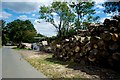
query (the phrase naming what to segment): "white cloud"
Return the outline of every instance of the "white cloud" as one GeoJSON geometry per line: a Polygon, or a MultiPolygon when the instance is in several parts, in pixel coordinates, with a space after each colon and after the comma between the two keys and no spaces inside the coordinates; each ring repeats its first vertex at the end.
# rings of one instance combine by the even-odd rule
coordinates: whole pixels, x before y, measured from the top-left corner
{"type": "Polygon", "coordinates": [[[95,1],[95,4],[101,4],[105,2],[119,2],[120,0],[92,0],[95,1]]]}
{"type": "Polygon", "coordinates": [[[102,15],[103,13],[104,15],[104,11],[102,10],[95,10],[96,14],[102,15]]]}
{"type": "Polygon", "coordinates": [[[18,17],[18,19],[25,20],[29,19],[28,18],[26,15],[22,15],[18,17]]]}
{"type": "Polygon", "coordinates": [[[48,6],[55,0],[39,0],[39,2],[47,6],[48,6]]]}
{"type": "Polygon", "coordinates": [[[53,14],[51,15],[57,16],[57,13],[54,12],[50,14],[53,14]]]}
{"type": "Polygon", "coordinates": [[[42,21],[43,20],[36,19],[34,22],[34,26],[38,33],[45,35],[49,37],[54,36],[56,35],[56,31],[55,27],[51,24],[47,22],[42,21]],[[41,21],[43,22],[38,23],[37,21],[41,21]]]}
{"type": "Polygon", "coordinates": [[[101,4],[107,1],[108,0],[92,0],[96,3],[94,4],[101,4]]]}
{"type": "Polygon", "coordinates": [[[35,18],[31,18],[25,15],[20,15],[18,18],[18,19],[23,20],[33,19],[35,18]]]}
{"type": "Polygon", "coordinates": [[[39,8],[42,4],[35,2],[4,2],[3,1],[2,6],[4,9],[8,9],[12,10],[16,12],[23,13],[27,13],[34,12],[39,10],[39,8]]]}
{"type": "Polygon", "coordinates": [[[45,6],[49,6],[53,1],[54,0],[3,0],[2,3],[2,7],[8,9],[12,10],[16,12],[23,13],[28,13],[32,12],[39,11],[40,6],[47,5],[45,6]]]}
{"type": "Polygon", "coordinates": [[[105,18],[101,18],[100,21],[101,22],[103,23],[106,18],[108,19],[110,19],[110,17],[105,17],[105,18]]]}
{"type": "Polygon", "coordinates": [[[34,24],[38,24],[46,21],[43,19],[35,19],[34,24]]]}
{"type": "Polygon", "coordinates": [[[117,15],[119,15],[119,12],[118,11],[111,13],[107,13],[106,15],[107,17],[111,17],[117,15]]]}
{"type": "Polygon", "coordinates": [[[101,12],[97,10],[96,13],[97,14],[101,13],[101,12]]]}
{"type": "Polygon", "coordinates": [[[2,2],[47,2],[52,1],[54,0],[2,0],[2,2]]]}
{"type": "Polygon", "coordinates": [[[47,6],[51,4],[54,0],[2,0],[2,2],[30,2],[41,3],[47,6]]]}
{"type": "Polygon", "coordinates": [[[111,14],[107,14],[106,16],[109,17],[113,16],[112,12],[111,14]]]}
{"type": "Polygon", "coordinates": [[[4,19],[8,18],[12,16],[12,14],[8,13],[4,11],[2,11],[4,12],[0,11],[0,18],[4,19]]]}
{"type": "Polygon", "coordinates": [[[94,7],[96,8],[103,9],[105,8],[101,5],[99,4],[94,7]]]}
{"type": "Polygon", "coordinates": [[[35,15],[36,14],[32,14],[33,18],[35,15]]]}
{"type": "Polygon", "coordinates": [[[101,18],[100,21],[101,22],[103,23],[106,18],[101,18]]]}

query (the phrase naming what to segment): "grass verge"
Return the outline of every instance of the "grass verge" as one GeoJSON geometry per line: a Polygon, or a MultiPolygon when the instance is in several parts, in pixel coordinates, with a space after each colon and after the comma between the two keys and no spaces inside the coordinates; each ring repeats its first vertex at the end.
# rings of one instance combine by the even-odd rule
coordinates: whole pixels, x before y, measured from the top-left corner
{"type": "Polygon", "coordinates": [[[78,80],[119,80],[120,78],[120,74],[117,73],[113,71],[108,69],[100,68],[93,66],[81,65],[78,63],[66,62],[53,58],[52,59],[52,54],[47,53],[39,51],[25,50],[15,50],[19,53],[34,67],[39,71],[46,75],[47,77],[52,79],[53,80],[59,79],[60,80],[75,80],[73,79],[78,80]]]}
{"type": "MultiPolygon", "coordinates": [[[[84,80],[88,80],[88,78],[91,79],[89,78],[93,78],[93,76],[89,75],[84,72],[82,72],[79,70],[75,70],[72,68],[68,68],[67,66],[68,62],[64,62],[59,60],[57,60],[53,58],[52,59],[52,54],[41,54],[43,55],[39,55],[39,57],[35,58],[37,57],[27,58],[26,59],[27,61],[38,70],[42,72],[44,74],[49,78],[52,78],[54,80],[57,78],[61,78],[66,80],[67,79],[71,79],[71,80],[75,79],[84,80]]],[[[71,63],[72,66],[77,66],[79,65],[75,64],[71,63]]]]}
{"type": "Polygon", "coordinates": [[[12,49],[21,50],[31,50],[33,49],[28,49],[24,48],[22,49],[17,47],[13,47],[12,49]]]}

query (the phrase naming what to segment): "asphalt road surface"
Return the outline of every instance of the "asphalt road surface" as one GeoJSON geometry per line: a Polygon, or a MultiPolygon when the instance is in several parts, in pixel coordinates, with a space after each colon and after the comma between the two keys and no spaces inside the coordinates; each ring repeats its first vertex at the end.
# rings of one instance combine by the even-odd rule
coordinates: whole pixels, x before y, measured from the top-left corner
{"type": "Polygon", "coordinates": [[[20,54],[16,53],[14,50],[9,47],[3,47],[2,52],[2,78],[46,78],[46,76],[45,76],[34,68],[26,61],[22,58],[20,54]]]}
{"type": "Polygon", "coordinates": [[[0,80],[2,77],[2,48],[0,48],[0,80]]]}

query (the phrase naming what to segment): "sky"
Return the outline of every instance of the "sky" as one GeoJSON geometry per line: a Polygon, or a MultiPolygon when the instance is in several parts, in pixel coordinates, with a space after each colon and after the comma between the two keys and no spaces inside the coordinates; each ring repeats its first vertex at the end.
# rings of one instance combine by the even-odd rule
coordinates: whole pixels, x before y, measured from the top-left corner
{"type": "MultiPolygon", "coordinates": [[[[52,0],[26,0],[28,1],[22,0],[2,0],[2,3],[0,3],[0,8],[1,6],[0,13],[0,19],[3,19],[8,23],[17,19],[23,20],[27,20],[28,19],[32,22],[34,26],[37,31],[37,33],[40,33],[44,35],[49,37],[54,36],[57,34],[55,27],[51,24],[47,22],[43,21],[45,20],[40,20],[39,18],[40,14],[39,16],[39,10],[40,6],[44,6],[42,5],[48,6],[54,1],[52,0]],[[37,22],[40,21],[40,23],[37,22]]],[[[96,15],[99,16],[100,16],[101,20],[100,18],[101,23],[105,18],[110,18],[112,14],[107,14],[103,12],[104,8],[101,4],[106,1],[104,0],[95,0],[96,3],[95,4],[94,8],[96,11],[96,15]]],[[[55,13],[52,14],[56,15],[55,13]]],[[[57,18],[56,21],[57,23],[57,18]]],[[[66,0],[62,0],[64,1],[66,0]]]]}

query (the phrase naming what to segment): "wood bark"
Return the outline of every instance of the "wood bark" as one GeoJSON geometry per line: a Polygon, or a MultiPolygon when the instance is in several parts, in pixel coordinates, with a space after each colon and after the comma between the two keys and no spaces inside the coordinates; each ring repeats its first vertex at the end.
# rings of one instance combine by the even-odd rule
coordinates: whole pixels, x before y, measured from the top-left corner
{"type": "Polygon", "coordinates": [[[64,39],[57,43],[56,47],[53,48],[56,48],[54,52],[54,56],[56,56],[61,59],[61,58],[66,61],[77,62],[84,65],[85,64],[92,64],[105,66],[106,65],[112,68],[115,67],[120,67],[120,21],[115,20],[105,19],[105,21],[101,24],[93,25],[88,28],[90,29],[86,31],[82,30],[78,30],[78,34],[77,35],[73,35],[64,39]],[[119,64],[116,64],[117,63],[119,64]]]}

